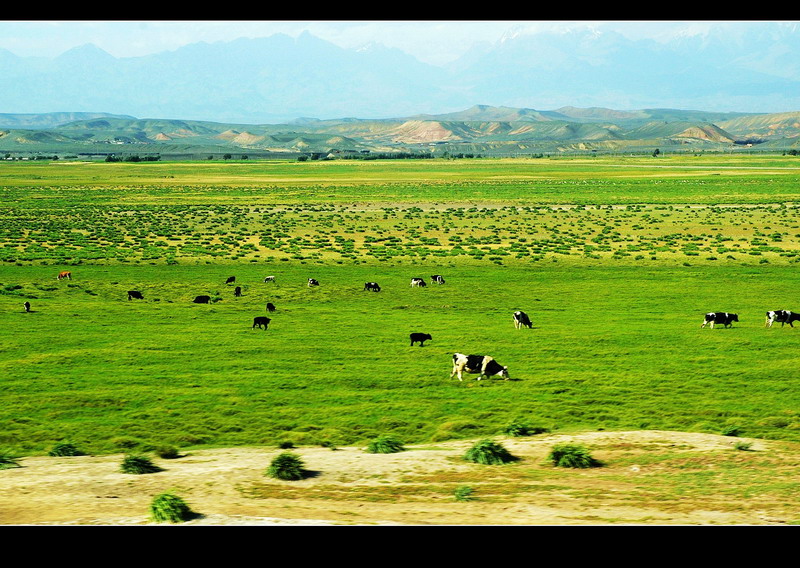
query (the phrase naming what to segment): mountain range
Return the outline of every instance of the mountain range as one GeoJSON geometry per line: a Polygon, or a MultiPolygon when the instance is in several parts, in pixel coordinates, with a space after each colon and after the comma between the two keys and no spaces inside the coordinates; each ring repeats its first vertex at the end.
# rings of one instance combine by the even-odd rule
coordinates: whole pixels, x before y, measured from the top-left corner
{"type": "Polygon", "coordinates": [[[314,154],[374,154],[403,152],[444,154],[511,155],[562,152],[650,152],[657,148],[670,151],[727,150],[746,147],[775,151],[800,149],[800,112],[762,114],[750,113],[727,113],[669,109],[618,110],[603,108],[564,107],[548,111],[521,108],[475,105],[463,111],[433,115],[418,115],[389,119],[299,119],[281,124],[254,124],[168,119],[147,119],[99,113],[0,114],[0,152],[23,154],[50,153],[139,155],[146,154],[197,158],[205,155],[235,153],[255,156],[314,154]]]}
{"type": "Polygon", "coordinates": [[[374,44],[357,49],[345,49],[305,32],[295,38],[283,34],[210,43],[202,42],[146,56],[118,58],[91,44],[76,47],[54,58],[20,57],[0,48],[0,111],[10,113],[101,112],[132,116],[249,124],[284,123],[300,117],[370,119],[456,112],[479,103],[497,107],[530,108],[559,108],[567,104],[585,108],[698,108],[721,112],[775,113],[800,109],[800,35],[796,22],[750,22],[747,26],[717,25],[706,34],[678,36],[668,41],[633,40],[612,31],[575,30],[566,32],[509,33],[496,43],[476,43],[456,61],[435,67],[397,49],[374,44]]]}

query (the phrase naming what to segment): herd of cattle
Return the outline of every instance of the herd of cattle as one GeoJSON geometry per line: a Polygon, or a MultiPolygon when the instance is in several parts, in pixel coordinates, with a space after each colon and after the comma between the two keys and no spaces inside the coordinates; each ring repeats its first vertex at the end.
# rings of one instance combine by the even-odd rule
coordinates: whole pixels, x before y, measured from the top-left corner
{"type": "MultiPolygon", "coordinates": [[[[467,355],[455,352],[452,357],[453,367],[450,377],[457,376],[461,382],[463,373],[478,374],[477,380],[494,376],[509,380],[508,367],[500,365],[493,357],[481,355],[467,355]]],[[[738,314],[727,312],[710,312],[705,314],[701,328],[708,326],[713,329],[717,323],[728,329],[735,322],[739,322],[738,314]]],[[[774,310],[766,312],[766,327],[771,327],[775,323],[788,324],[793,327],[793,321],[800,321],[800,313],[787,310],[774,310]]],[[[515,329],[532,328],[531,318],[524,311],[516,311],[512,314],[515,329]]],[[[432,336],[427,333],[410,333],[410,347],[417,343],[421,348],[425,341],[432,341],[432,336]]],[[[272,318],[264,316],[257,316],[253,320],[252,330],[256,328],[267,330],[272,318]]],[[[382,287],[376,282],[365,282],[364,291],[380,292],[382,287]]],[[[205,304],[211,303],[211,297],[207,295],[197,295],[192,303],[205,304]]],[[[411,287],[423,287],[428,286],[423,278],[415,277],[411,279],[411,287]]],[[[133,299],[143,300],[144,296],[140,291],[132,290],[127,292],[129,301],[133,299]]],[[[446,283],[442,275],[431,275],[431,282],[440,285],[446,283]]],[[[72,279],[71,271],[63,271],[58,274],[57,280],[72,279]]],[[[308,278],[307,287],[316,287],[320,285],[319,281],[313,278],[308,278]]],[[[277,309],[273,303],[267,301],[266,310],[271,313],[277,309]]],[[[272,275],[264,278],[263,283],[275,283],[276,277],[272,275]]],[[[239,298],[242,294],[241,286],[235,286],[234,295],[239,298]]],[[[232,276],[226,279],[225,284],[235,284],[236,278],[232,276]]],[[[26,301],[24,307],[26,312],[30,312],[30,303],[26,301]]]]}

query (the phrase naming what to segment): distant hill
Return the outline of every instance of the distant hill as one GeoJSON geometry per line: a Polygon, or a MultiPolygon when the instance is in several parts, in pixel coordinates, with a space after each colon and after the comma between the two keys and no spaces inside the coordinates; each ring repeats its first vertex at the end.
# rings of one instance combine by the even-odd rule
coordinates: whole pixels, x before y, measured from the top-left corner
{"type": "Polygon", "coordinates": [[[397,152],[471,153],[485,155],[501,155],[574,151],[648,151],[654,149],[722,150],[745,145],[775,149],[800,148],[800,112],[774,114],[714,113],[693,110],[661,109],[617,110],[597,107],[584,109],[573,107],[546,110],[476,105],[463,111],[436,115],[423,115],[386,119],[347,119],[322,120],[307,118],[282,124],[249,124],[167,119],[141,119],[97,113],[64,113],[41,115],[0,115],[0,124],[38,124],[38,128],[0,127],[0,152],[10,153],[145,154],[196,155],[204,152],[222,153],[291,155],[301,153],[336,154],[340,155],[397,152]],[[81,119],[61,123],[76,116],[81,119]]]}

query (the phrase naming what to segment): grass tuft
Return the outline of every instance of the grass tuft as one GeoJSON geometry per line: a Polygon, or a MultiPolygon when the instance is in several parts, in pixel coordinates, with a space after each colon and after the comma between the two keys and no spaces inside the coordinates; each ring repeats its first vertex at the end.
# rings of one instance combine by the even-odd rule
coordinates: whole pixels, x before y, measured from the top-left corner
{"type": "Polygon", "coordinates": [[[179,523],[191,519],[194,515],[189,506],[183,499],[170,492],[166,492],[154,497],[150,505],[151,519],[156,522],[162,522],[179,523]]]}
{"type": "Polygon", "coordinates": [[[143,474],[156,473],[164,470],[153,463],[148,457],[140,455],[130,454],[131,455],[126,455],[121,464],[121,470],[123,473],[134,474],[143,474]]]}
{"type": "Polygon", "coordinates": [[[485,439],[476,443],[468,450],[464,456],[465,460],[475,463],[490,465],[500,465],[518,460],[518,458],[514,456],[504,447],[500,444],[490,439],[485,439]]]}
{"type": "Polygon", "coordinates": [[[304,479],[306,472],[304,463],[299,455],[289,452],[283,452],[274,458],[266,472],[267,476],[277,479],[290,481],[304,479]]]}
{"type": "Polygon", "coordinates": [[[391,436],[380,436],[368,444],[366,449],[367,453],[374,453],[383,454],[396,453],[405,451],[405,448],[402,442],[391,436]]]}
{"type": "Polygon", "coordinates": [[[547,458],[555,467],[580,468],[585,468],[598,467],[602,464],[593,458],[587,448],[579,444],[567,443],[555,444],[547,458]]]}

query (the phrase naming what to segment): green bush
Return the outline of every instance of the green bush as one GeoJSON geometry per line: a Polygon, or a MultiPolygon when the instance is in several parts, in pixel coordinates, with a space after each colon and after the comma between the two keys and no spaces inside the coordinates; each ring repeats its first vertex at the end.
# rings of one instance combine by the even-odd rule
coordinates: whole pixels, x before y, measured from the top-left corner
{"type": "Polygon", "coordinates": [[[145,456],[139,455],[126,455],[121,465],[121,470],[123,473],[134,474],[145,474],[163,471],[160,467],[154,464],[150,459],[145,456]]]}
{"type": "Polygon", "coordinates": [[[170,445],[166,445],[164,446],[160,446],[155,449],[156,455],[163,459],[175,459],[181,456],[177,447],[170,445]]]}
{"type": "Polygon", "coordinates": [[[368,444],[366,451],[369,453],[378,453],[382,454],[395,453],[405,451],[405,448],[402,442],[390,436],[380,436],[368,444]]]}
{"type": "Polygon", "coordinates": [[[518,459],[500,444],[490,439],[485,439],[478,442],[469,449],[464,456],[464,459],[475,463],[491,465],[499,465],[515,461],[518,459]]]}
{"type": "Polygon", "coordinates": [[[510,436],[519,437],[528,436],[548,432],[548,428],[533,426],[526,422],[518,421],[513,422],[505,428],[505,433],[510,436]]]}
{"type": "Polygon", "coordinates": [[[547,458],[557,467],[584,468],[596,467],[602,464],[591,456],[588,450],[582,445],[570,443],[555,444],[547,458]]]}
{"type": "Polygon", "coordinates": [[[54,457],[77,456],[81,456],[86,454],[78,449],[73,443],[67,442],[60,442],[55,444],[53,448],[49,451],[48,455],[54,457]]]}
{"type": "Polygon", "coordinates": [[[269,477],[284,480],[299,480],[305,477],[304,463],[299,455],[289,452],[283,452],[274,458],[266,472],[269,477]]]}
{"type": "Polygon", "coordinates": [[[18,462],[19,458],[13,455],[7,451],[0,451],[0,470],[13,468],[18,467],[22,467],[18,462]]]}
{"type": "Polygon", "coordinates": [[[727,436],[737,437],[741,435],[742,429],[737,426],[727,426],[722,430],[722,435],[727,436]]]}
{"type": "Polygon", "coordinates": [[[458,486],[454,492],[454,497],[456,501],[462,502],[466,502],[475,500],[474,492],[472,488],[468,486],[458,486]]]}
{"type": "Polygon", "coordinates": [[[157,522],[165,522],[176,523],[188,520],[194,515],[187,503],[181,498],[169,492],[165,492],[155,497],[150,504],[151,519],[157,522]]]}
{"type": "Polygon", "coordinates": [[[738,441],[734,444],[734,449],[742,451],[750,451],[752,448],[752,442],[738,441]]]}

